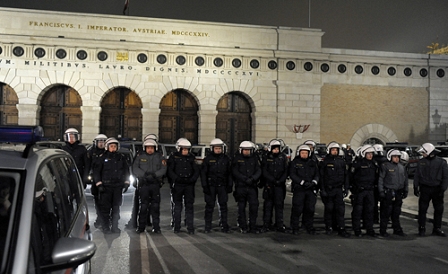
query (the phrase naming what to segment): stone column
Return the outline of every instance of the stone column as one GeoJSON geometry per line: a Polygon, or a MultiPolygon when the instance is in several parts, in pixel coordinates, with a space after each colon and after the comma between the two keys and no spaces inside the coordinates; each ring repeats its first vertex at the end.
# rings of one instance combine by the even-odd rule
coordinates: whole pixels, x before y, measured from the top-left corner
{"type": "Polygon", "coordinates": [[[142,108],[142,120],[143,118],[142,125],[142,134],[143,132],[142,141],[144,137],[145,136],[150,133],[155,134],[159,137],[159,121],[160,109],[158,108],[142,108]]]}
{"type": "Polygon", "coordinates": [[[82,142],[87,143],[91,142],[99,133],[100,135],[100,117],[101,107],[97,106],[81,106],[80,108],[82,112],[83,123],[82,126],[82,137],[81,135],[82,142]]]}
{"type": "Polygon", "coordinates": [[[217,110],[199,110],[198,113],[199,122],[198,129],[199,133],[198,140],[199,144],[209,144],[211,140],[215,138],[216,130],[216,122],[217,110]]]}
{"type": "Polygon", "coordinates": [[[38,113],[40,113],[40,111],[41,107],[35,104],[17,104],[16,106],[18,110],[18,125],[40,125],[39,120],[38,113]]]}

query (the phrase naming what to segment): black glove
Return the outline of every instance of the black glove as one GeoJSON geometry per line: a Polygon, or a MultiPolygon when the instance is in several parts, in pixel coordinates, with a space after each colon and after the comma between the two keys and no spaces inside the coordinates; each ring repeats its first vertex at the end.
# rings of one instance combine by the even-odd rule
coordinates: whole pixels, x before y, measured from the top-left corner
{"type": "Polygon", "coordinates": [[[126,193],[129,187],[129,185],[125,185],[123,189],[122,193],[126,193]]]}
{"type": "Polygon", "coordinates": [[[303,188],[306,189],[311,189],[309,188],[313,187],[314,184],[312,182],[306,181],[305,183],[304,181],[303,188]]]}
{"type": "Polygon", "coordinates": [[[407,191],[403,191],[401,197],[403,198],[401,199],[406,199],[408,195],[408,192],[407,191]]]}
{"type": "Polygon", "coordinates": [[[380,191],[379,193],[379,197],[383,199],[387,196],[386,195],[384,191],[380,191]]]}
{"type": "Polygon", "coordinates": [[[324,190],[322,189],[320,193],[321,197],[328,197],[328,193],[324,190]]]}
{"type": "Polygon", "coordinates": [[[246,179],[245,183],[249,186],[251,186],[253,183],[253,178],[252,177],[248,177],[250,178],[246,179]]]}
{"type": "Polygon", "coordinates": [[[273,183],[277,186],[280,186],[281,185],[281,181],[277,180],[273,183]]]}
{"type": "Polygon", "coordinates": [[[105,188],[102,184],[98,186],[98,189],[99,193],[103,193],[107,190],[105,188]]]}
{"type": "Polygon", "coordinates": [[[211,192],[209,186],[203,186],[203,193],[207,195],[211,195],[211,192]]]}
{"type": "Polygon", "coordinates": [[[414,195],[417,197],[419,197],[420,191],[419,192],[419,187],[417,186],[415,187],[414,188],[414,195]]]}

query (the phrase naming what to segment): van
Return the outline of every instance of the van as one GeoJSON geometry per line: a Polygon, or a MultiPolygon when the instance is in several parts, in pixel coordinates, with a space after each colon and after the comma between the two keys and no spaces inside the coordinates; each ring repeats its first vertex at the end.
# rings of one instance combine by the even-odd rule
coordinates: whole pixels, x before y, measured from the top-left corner
{"type": "Polygon", "coordinates": [[[210,152],[211,151],[209,146],[203,145],[193,145],[190,150],[193,155],[195,156],[195,160],[196,164],[200,165],[202,164],[204,159],[210,152]]]}
{"type": "Polygon", "coordinates": [[[35,144],[43,137],[43,131],[41,127],[8,126],[0,126],[0,198],[7,202],[0,205],[8,213],[1,216],[0,227],[0,273],[91,273],[90,260],[95,253],[96,247],[92,239],[89,223],[88,207],[85,197],[83,184],[72,156],[61,149],[44,147],[35,144]]]}

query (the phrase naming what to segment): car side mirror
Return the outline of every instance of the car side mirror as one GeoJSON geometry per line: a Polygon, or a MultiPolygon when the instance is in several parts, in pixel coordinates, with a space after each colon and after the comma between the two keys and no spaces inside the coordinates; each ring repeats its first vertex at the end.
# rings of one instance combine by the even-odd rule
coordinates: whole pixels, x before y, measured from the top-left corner
{"type": "Polygon", "coordinates": [[[88,240],[76,238],[68,238],[64,237],[59,239],[56,243],[53,249],[51,257],[52,257],[52,264],[42,266],[41,269],[44,272],[50,272],[70,268],[75,268],[80,265],[86,262],[92,258],[96,251],[96,246],[94,242],[88,240]]]}

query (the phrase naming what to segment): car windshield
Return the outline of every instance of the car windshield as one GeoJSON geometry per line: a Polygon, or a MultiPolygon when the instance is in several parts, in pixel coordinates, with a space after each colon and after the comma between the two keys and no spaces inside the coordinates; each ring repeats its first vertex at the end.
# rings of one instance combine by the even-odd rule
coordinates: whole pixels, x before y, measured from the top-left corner
{"type": "MultiPolygon", "coordinates": [[[[4,171],[0,170],[0,261],[3,262],[7,261],[4,256],[7,256],[7,252],[5,251],[9,249],[9,243],[6,239],[11,239],[13,222],[12,217],[13,219],[14,214],[11,214],[15,207],[15,201],[17,201],[17,193],[14,191],[17,190],[17,182],[19,182],[21,177],[19,173],[11,172],[4,171]]],[[[1,265],[0,272],[3,272],[5,265],[1,265]]]]}

